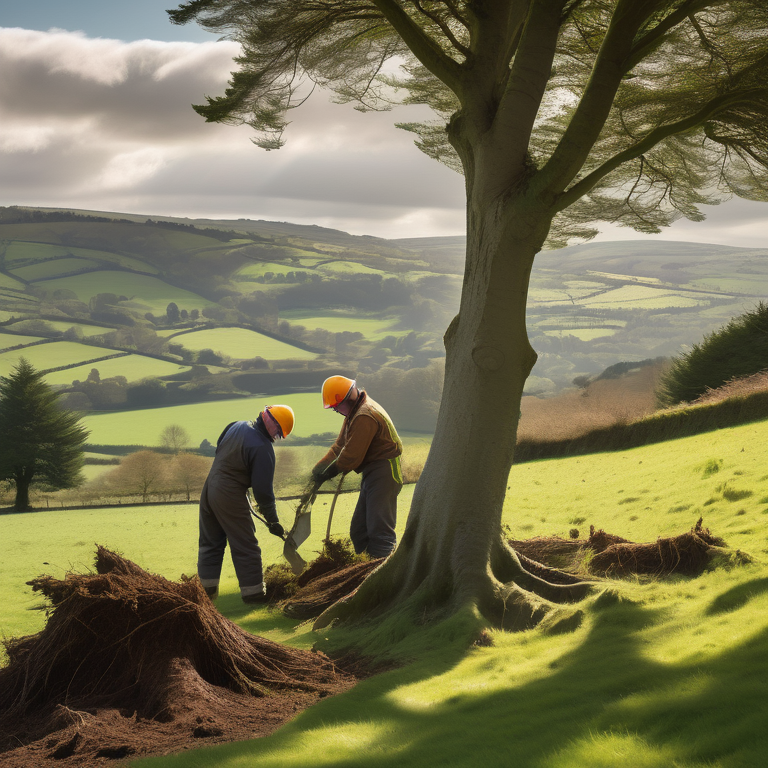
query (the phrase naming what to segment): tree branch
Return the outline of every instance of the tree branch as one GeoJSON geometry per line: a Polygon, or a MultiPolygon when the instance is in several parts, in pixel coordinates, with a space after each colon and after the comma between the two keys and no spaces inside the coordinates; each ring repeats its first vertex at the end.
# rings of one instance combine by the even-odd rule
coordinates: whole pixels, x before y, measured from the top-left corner
{"type": "Polygon", "coordinates": [[[516,51],[505,47],[506,61],[514,55],[512,66],[506,81],[492,128],[494,138],[507,145],[519,148],[518,156],[506,158],[512,166],[517,167],[527,149],[537,114],[551,73],[560,27],[563,0],[552,0],[548,2],[537,2],[528,7],[527,18],[510,19],[509,45],[516,45],[516,51]]]}
{"type": "Polygon", "coordinates": [[[629,55],[625,61],[624,72],[630,72],[660,41],[663,36],[676,26],[685,21],[689,16],[702,10],[713,4],[712,0],[688,0],[676,10],[639,39],[632,48],[629,55]]]}
{"type": "Polygon", "coordinates": [[[694,129],[719,113],[741,102],[748,103],[757,95],[764,93],[764,89],[755,88],[716,97],[694,114],[677,122],[656,128],[643,139],[608,160],[577,183],[560,195],[554,208],[555,212],[562,211],[591,190],[603,178],[622,164],[646,153],[666,138],[694,129]]]}
{"type": "Polygon", "coordinates": [[[436,77],[455,93],[459,96],[462,89],[462,81],[460,65],[448,56],[438,43],[425,33],[413,20],[395,0],[372,0],[375,5],[419,61],[436,77]]]}
{"type": "Polygon", "coordinates": [[[581,98],[557,146],[539,174],[538,185],[542,191],[558,195],[576,175],[582,167],[598,138],[609,115],[624,73],[623,64],[638,30],[651,13],[650,4],[639,3],[635,0],[620,0],[617,4],[597,55],[588,81],[581,98]]]}
{"type": "Polygon", "coordinates": [[[439,27],[449,42],[453,45],[456,50],[468,58],[471,52],[469,48],[461,43],[455,36],[447,23],[436,14],[426,9],[419,0],[412,0],[414,5],[420,13],[430,20],[439,27]]]}

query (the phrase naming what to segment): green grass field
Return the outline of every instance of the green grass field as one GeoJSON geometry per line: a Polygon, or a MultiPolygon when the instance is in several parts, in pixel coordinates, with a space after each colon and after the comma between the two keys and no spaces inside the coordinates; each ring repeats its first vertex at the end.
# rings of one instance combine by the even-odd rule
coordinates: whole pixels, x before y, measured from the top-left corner
{"type": "Polygon", "coordinates": [[[616,329],[600,328],[565,328],[561,330],[546,330],[542,332],[546,335],[560,337],[564,337],[570,335],[578,338],[583,341],[589,341],[598,338],[610,336],[616,334],[616,329]]]}
{"type": "Polygon", "coordinates": [[[14,274],[23,279],[28,281],[55,278],[55,277],[87,268],[98,269],[101,263],[89,259],[75,258],[58,258],[14,268],[14,274]]]}
{"type": "Polygon", "coordinates": [[[7,333],[0,331],[0,349],[4,349],[23,344],[29,344],[43,339],[44,337],[30,335],[26,335],[7,333]]]}
{"type": "Polygon", "coordinates": [[[212,349],[238,359],[246,359],[260,356],[268,360],[283,359],[292,359],[307,360],[316,358],[317,354],[247,329],[239,328],[217,328],[181,334],[173,338],[173,343],[181,344],[186,348],[192,350],[212,349]]]}
{"type": "MultiPolygon", "coordinates": [[[[514,536],[565,535],[574,525],[583,531],[591,524],[640,542],[688,530],[703,511],[705,524],[730,545],[757,557],[756,564],[711,570],[698,577],[645,578],[606,582],[583,604],[581,625],[558,635],[538,629],[519,633],[490,632],[493,646],[466,648],[462,617],[412,638],[404,648],[410,664],[363,681],[347,693],[327,699],[301,714],[270,737],[132,762],[136,767],[299,768],[311,766],[399,768],[501,766],[532,768],[758,768],[768,763],[768,653],[768,543],[765,536],[768,500],[764,445],[768,442],[768,421],[623,452],[530,463],[513,467],[504,517],[514,536]]],[[[173,578],[195,571],[196,509],[192,504],[124,509],[47,512],[0,516],[0,538],[8,544],[0,581],[1,629],[6,635],[34,632],[44,624],[39,601],[23,583],[41,572],[61,576],[69,569],[91,567],[95,541],[116,549],[151,570],[173,578]]],[[[219,610],[251,632],[306,648],[324,637],[262,608],[252,609],[240,603],[231,564],[226,557],[219,610]]],[[[355,495],[344,495],[337,506],[334,530],[345,531],[355,495]]],[[[305,552],[310,553],[325,529],[323,496],[314,511],[315,532],[305,552]]],[[[279,559],[278,539],[262,535],[266,563],[279,559]]],[[[412,490],[407,486],[399,498],[401,530],[412,490]]],[[[280,519],[291,518],[291,506],[281,505],[280,519]]]]}
{"type": "Polygon", "coordinates": [[[169,302],[175,302],[180,309],[203,308],[212,305],[209,301],[191,292],[170,285],[155,277],[113,270],[100,270],[80,275],[41,281],[36,284],[50,292],[60,289],[72,290],[79,299],[87,303],[92,296],[101,293],[112,293],[125,296],[129,299],[131,307],[163,315],[169,302]]]}
{"type": "Polygon", "coordinates": [[[749,296],[768,296],[768,279],[763,275],[756,274],[754,275],[739,275],[731,277],[724,276],[720,277],[707,277],[691,281],[692,286],[706,290],[716,290],[736,294],[743,294],[749,296]]]}
{"type": "Polygon", "coordinates": [[[390,331],[391,326],[396,322],[396,318],[379,318],[339,313],[327,314],[321,314],[311,310],[288,310],[280,312],[280,319],[288,320],[292,324],[301,325],[310,330],[318,328],[324,329],[333,333],[346,332],[361,332],[366,339],[373,340],[389,335],[398,335],[399,331],[390,331]]]}
{"type": "Polygon", "coordinates": [[[173,424],[182,425],[189,433],[193,444],[198,445],[204,438],[215,444],[224,426],[233,421],[254,419],[265,405],[281,403],[292,407],[296,415],[295,435],[300,436],[329,432],[337,433],[341,426],[341,417],[331,411],[323,409],[319,392],[265,397],[260,396],[195,404],[90,415],[84,417],[84,423],[91,432],[89,442],[93,444],[158,445],[160,433],[164,427],[173,424]]]}
{"type": "Polygon", "coordinates": [[[18,362],[21,357],[26,358],[38,371],[114,354],[112,350],[66,341],[54,341],[47,343],[0,354],[0,375],[6,376],[18,362]]]}
{"type": "MultiPolygon", "coordinates": [[[[64,332],[73,328],[84,337],[103,335],[109,333],[114,330],[113,328],[96,326],[72,321],[57,321],[45,320],[44,322],[51,330],[56,331],[64,332]]],[[[9,328],[24,330],[26,321],[21,321],[18,323],[13,323],[9,328]]]]}
{"type": "Polygon", "coordinates": [[[19,269],[26,269],[25,264],[42,260],[48,260],[72,258],[84,259],[99,264],[106,262],[120,265],[126,268],[145,272],[158,273],[157,268],[141,260],[121,254],[85,248],[79,248],[35,242],[16,241],[9,245],[6,252],[6,262],[8,267],[20,274],[19,269]]]}
{"type": "Polygon", "coordinates": [[[276,275],[284,275],[288,272],[292,271],[301,270],[301,265],[294,264],[293,262],[252,262],[242,267],[235,273],[236,277],[245,279],[259,277],[263,276],[265,273],[270,272],[276,275]]]}
{"type": "Polygon", "coordinates": [[[14,289],[23,290],[25,286],[22,282],[9,275],[4,273],[0,273],[0,287],[14,289]]]}
{"type": "Polygon", "coordinates": [[[117,376],[125,376],[129,382],[137,381],[149,377],[159,377],[168,376],[183,371],[188,370],[188,366],[181,365],[136,354],[128,355],[109,359],[46,374],[45,379],[50,385],[69,385],[75,380],[85,380],[93,368],[98,369],[102,379],[117,376]]]}
{"type": "Polygon", "coordinates": [[[387,271],[379,269],[372,268],[354,261],[346,261],[340,260],[318,265],[316,270],[336,274],[370,274],[383,275],[387,271]]]}
{"type": "Polygon", "coordinates": [[[706,293],[696,294],[675,291],[670,289],[656,288],[644,285],[625,285],[580,302],[583,306],[595,309],[628,308],[640,309],[645,308],[684,307],[696,306],[709,303],[715,296],[706,293]]]}

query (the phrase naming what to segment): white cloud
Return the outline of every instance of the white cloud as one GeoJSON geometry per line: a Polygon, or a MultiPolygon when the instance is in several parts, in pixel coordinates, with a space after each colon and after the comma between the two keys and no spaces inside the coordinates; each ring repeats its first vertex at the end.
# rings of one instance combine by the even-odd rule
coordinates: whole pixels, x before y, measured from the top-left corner
{"type": "MultiPolygon", "coordinates": [[[[270,219],[328,226],[356,233],[395,238],[463,233],[464,227],[464,191],[461,177],[422,155],[413,145],[413,136],[395,128],[394,123],[427,117],[425,107],[402,108],[392,112],[360,114],[349,105],[334,104],[319,90],[302,107],[290,113],[285,148],[267,153],[250,143],[251,129],[206,123],[190,106],[224,92],[239,46],[227,41],[198,43],[140,40],[132,42],[86,37],[83,33],[0,28],[0,205],[62,206],[174,216],[270,219]]],[[[737,201],[712,209],[706,223],[678,222],[659,238],[721,242],[757,247],[766,245],[768,207],[737,201]]],[[[600,239],[635,239],[643,236],[631,230],[605,226],[600,239]]]]}
{"type": "MultiPolygon", "coordinates": [[[[391,113],[360,114],[349,105],[332,104],[325,93],[316,92],[303,107],[291,113],[284,149],[267,153],[251,144],[251,128],[208,124],[190,108],[208,95],[223,94],[239,46],[231,42],[173,43],[144,40],[132,42],[89,38],[77,32],[0,29],[0,204],[67,206],[172,215],[243,216],[325,224],[350,231],[396,237],[416,233],[414,226],[430,228],[438,221],[463,221],[463,183],[455,174],[425,157],[413,145],[412,138],[392,125],[403,116],[391,113]]],[[[424,114],[423,108],[409,108],[408,120],[424,114]]],[[[460,233],[461,223],[450,228],[460,233]]]]}

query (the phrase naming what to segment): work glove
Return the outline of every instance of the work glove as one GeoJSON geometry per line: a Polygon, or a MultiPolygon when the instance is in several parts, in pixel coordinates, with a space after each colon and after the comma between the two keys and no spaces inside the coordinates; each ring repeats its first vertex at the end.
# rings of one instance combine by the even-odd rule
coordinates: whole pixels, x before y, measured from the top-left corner
{"type": "Polygon", "coordinates": [[[320,482],[324,482],[336,476],[340,473],[335,461],[326,466],[317,466],[313,468],[312,475],[315,480],[320,482]]]}
{"type": "Polygon", "coordinates": [[[283,526],[277,521],[268,524],[268,529],[271,534],[276,536],[280,538],[284,538],[285,532],[283,526]]]}

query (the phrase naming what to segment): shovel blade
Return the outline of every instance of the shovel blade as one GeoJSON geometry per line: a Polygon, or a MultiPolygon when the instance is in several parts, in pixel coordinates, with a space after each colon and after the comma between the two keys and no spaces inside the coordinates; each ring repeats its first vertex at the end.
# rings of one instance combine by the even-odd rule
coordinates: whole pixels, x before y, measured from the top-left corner
{"type": "Polygon", "coordinates": [[[288,535],[286,538],[283,551],[283,555],[286,560],[295,574],[298,575],[302,573],[308,563],[301,557],[297,551],[297,546],[292,535],[288,535]]]}

